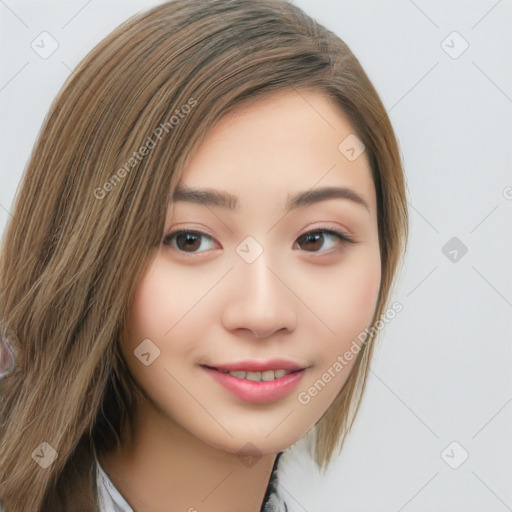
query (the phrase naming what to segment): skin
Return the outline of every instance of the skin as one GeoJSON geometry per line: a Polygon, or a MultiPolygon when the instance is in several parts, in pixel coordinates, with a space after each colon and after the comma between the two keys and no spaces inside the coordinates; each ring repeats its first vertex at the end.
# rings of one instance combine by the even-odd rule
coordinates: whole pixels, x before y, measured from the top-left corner
{"type": "Polygon", "coordinates": [[[163,241],[138,285],[131,304],[127,337],[122,344],[123,354],[134,377],[147,398],[140,402],[135,415],[136,435],[134,440],[124,440],[120,450],[104,458],[103,465],[115,485],[136,511],[155,512],[165,510],[211,512],[259,511],[276,454],[301,439],[327,410],[348,377],[356,357],[305,405],[297,397],[315,384],[370,323],[377,304],[381,275],[375,191],[366,154],[350,162],[337,148],[354,129],[338,106],[318,91],[290,91],[273,93],[223,117],[189,158],[180,184],[218,189],[238,196],[239,210],[176,200],[169,208],[163,241]],[[198,365],[230,363],[244,359],[265,360],[282,356],[308,368],[298,388],[281,400],[256,404],[243,401],[219,385],[198,365]],[[349,199],[329,198],[282,214],[288,195],[325,186],[349,187],[366,201],[368,208],[349,199]],[[264,250],[250,265],[235,250],[247,236],[252,236],[264,250]],[[161,354],[147,367],[133,353],[143,339],[151,339],[161,354]],[[332,228],[353,238],[353,245],[328,234],[299,242],[302,234],[320,229],[332,228]],[[205,232],[191,247],[168,235],[178,229],[205,232]],[[245,446],[245,453],[257,455],[253,465],[244,464],[238,452],[245,446]]]}

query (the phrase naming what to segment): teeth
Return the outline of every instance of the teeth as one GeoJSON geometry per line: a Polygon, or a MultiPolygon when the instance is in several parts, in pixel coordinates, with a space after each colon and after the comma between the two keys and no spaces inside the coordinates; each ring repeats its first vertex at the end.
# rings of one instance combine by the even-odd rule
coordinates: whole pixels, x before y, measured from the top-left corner
{"type": "Polygon", "coordinates": [[[244,371],[232,371],[234,372],[229,372],[230,374],[238,378],[245,378],[246,374],[246,372],[244,371]]]}
{"type": "Polygon", "coordinates": [[[252,381],[256,382],[265,381],[270,381],[281,378],[288,374],[292,371],[281,369],[276,370],[269,370],[261,372],[259,371],[254,372],[250,371],[249,372],[241,371],[235,371],[227,372],[231,375],[238,378],[252,381]]]}
{"type": "Polygon", "coordinates": [[[261,380],[264,381],[271,381],[275,379],[276,378],[275,373],[273,370],[266,370],[268,371],[261,372],[261,380]]]}

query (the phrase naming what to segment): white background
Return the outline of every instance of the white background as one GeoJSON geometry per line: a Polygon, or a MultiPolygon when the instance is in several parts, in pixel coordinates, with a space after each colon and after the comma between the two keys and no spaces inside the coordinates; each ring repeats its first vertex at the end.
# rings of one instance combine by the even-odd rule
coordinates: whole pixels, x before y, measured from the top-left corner
{"type": "MultiPolygon", "coordinates": [[[[342,452],[325,477],[282,482],[294,507],[309,512],[420,512],[500,512],[512,509],[512,387],[511,383],[512,243],[512,0],[486,0],[449,3],[438,0],[355,1],[300,0],[294,2],[342,38],[359,59],[382,98],[398,136],[406,170],[411,221],[408,255],[393,299],[402,303],[403,309],[381,334],[366,394],[358,418],[342,452]],[[446,257],[441,248],[455,236],[468,250],[455,262],[446,257]],[[457,463],[464,449],[470,457],[456,470],[445,462],[457,463]],[[454,441],[459,443],[443,457],[442,452],[454,441]]],[[[95,44],[129,16],[159,2],[82,0],[50,1],[0,0],[0,232],[4,232],[16,190],[37,134],[53,98],[73,68],[95,44]],[[43,30],[49,32],[60,46],[48,59],[42,59],[30,46],[43,30]]]]}

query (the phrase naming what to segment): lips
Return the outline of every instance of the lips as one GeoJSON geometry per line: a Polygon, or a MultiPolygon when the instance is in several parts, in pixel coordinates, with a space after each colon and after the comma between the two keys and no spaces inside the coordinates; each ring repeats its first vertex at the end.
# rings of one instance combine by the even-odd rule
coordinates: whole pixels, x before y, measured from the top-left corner
{"type": "MultiPolygon", "coordinates": [[[[262,375],[267,372],[274,373],[274,379],[270,380],[257,379],[246,379],[247,375],[242,378],[233,374],[239,372],[246,373],[242,370],[229,372],[213,368],[202,364],[201,368],[216,382],[232,394],[246,402],[259,403],[273,402],[288,397],[299,384],[306,373],[306,369],[300,369],[296,370],[277,378],[275,374],[272,370],[267,370],[263,372],[253,372],[253,373],[262,375]]],[[[236,367],[240,367],[238,362],[236,367]]]]}
{"type": "Polygon", "coordinates": [[[287,373],[294,372],[305,369],[305,367],[293,361],[279,358],[264,361],[252,360],[244,360],[232,363],[209,365],[200,365],[205,367],[212,368],[225,373],[242,371],[247,372],[264,372],[270,370],[276,371],[277,370],[287,370],[287,373]]]}

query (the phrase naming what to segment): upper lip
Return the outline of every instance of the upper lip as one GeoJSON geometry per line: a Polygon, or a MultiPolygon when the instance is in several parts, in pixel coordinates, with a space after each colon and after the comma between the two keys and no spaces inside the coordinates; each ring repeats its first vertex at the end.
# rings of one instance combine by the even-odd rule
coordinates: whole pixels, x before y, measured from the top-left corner
{"type": "Polygon", "coordinates": [[[262,371],[282,369],[292,371],[296,371],[305,369],[305,367],[289,360],[278,358],[263,361],[253,360],[244,360],[231,363],[211,365],[202,365],[222,371],[257,371],[264,372],[262,371]]]}

